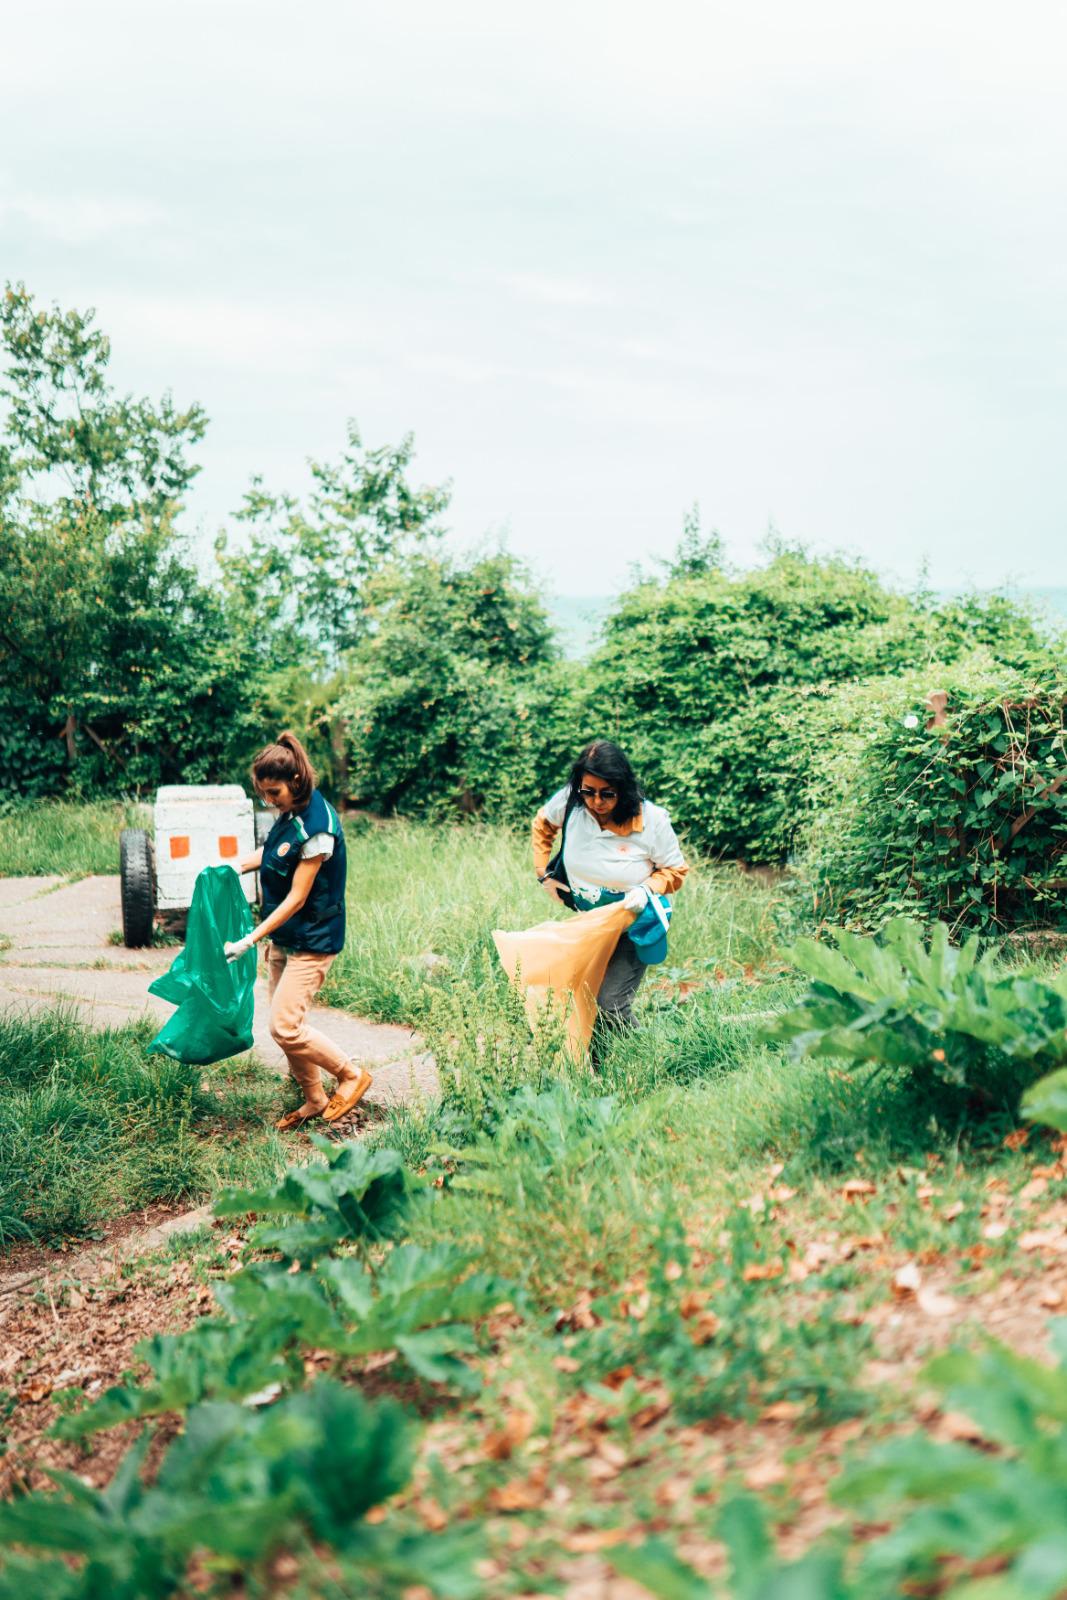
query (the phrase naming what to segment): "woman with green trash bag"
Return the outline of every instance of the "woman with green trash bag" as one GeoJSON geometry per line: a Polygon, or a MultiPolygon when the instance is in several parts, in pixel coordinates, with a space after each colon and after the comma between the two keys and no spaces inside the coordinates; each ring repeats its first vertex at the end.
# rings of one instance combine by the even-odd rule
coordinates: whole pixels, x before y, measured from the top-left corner
{"type": "Polygon", "coordinates": [[[322,1034],[307,1025],[306,1014],[345,938],[346,847],[339,817],[315,786],[315,774],[305,750],[294,734],[283,731],[276,742],[262,749],[251,764],[252,783],[263,800],[279,814],[263,846],[241,863],[240,872],[260,871],[263,919],[249,935],[225,946],[227,960],[235,960],[260,941],[269,939],[268,966],[271,1035],[284,1051],[292,1075],[305,1096],[301,1105],[276,1123],[278,1131],[288,1131],[317,1116],[331,1123],[353,1109],[371,1086],[372,1076],[322,1034]],[[321,1074],[323,1069],[336,1080],[332,1098],[324,1091],[321,1074]]]}

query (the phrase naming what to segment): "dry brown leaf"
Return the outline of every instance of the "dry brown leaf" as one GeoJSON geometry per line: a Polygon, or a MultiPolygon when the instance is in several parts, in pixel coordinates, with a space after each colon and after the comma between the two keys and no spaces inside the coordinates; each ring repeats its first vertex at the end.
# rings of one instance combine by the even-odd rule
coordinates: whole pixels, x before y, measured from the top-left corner
{"type": "Polygon", "coordinates": [[[721,1321],[714,1311],[708,1309],[699,1314],[691,1323],[689,1330],[691,1340],[695,1345],[700,1346],[710,1342],[718,1333],[721,1321]]]}
{"type": "Polygon", "coordinates": [[[861,1373],[861,1381],[866,1385],[873,1386],[898,1382],[903,1369],[901,1365],[887,1362],[875,1358],[865,1363],[861,1373]]]}
{"type": "Polygon", "coordinates": [[[53,1388],[52,1379],[39,1378],[30,1381],[19,1390],[17,1397],[20,1402],[26,1404],[39,1404],[51,1395],[53,1388]]]}
{"type": "Polygon", "coordinates": [[[609,1438],[601,1437],[595,1443],[595,1452],[597,1456],[618,1471],[626,1465],[629,1458],[625,1449],[615,1441],[609,1438]]]}
{"type": "Polygon", "coordinates": [[[580,1530],[565,1536],[561,1542],[564,1549],[573,1554],[591,1554],[609,1548],[626,1541],[631,1535],[631,1531],[623,1528],[601,1529],[580,1530]]]}
{"type": "Polygon", "coordinates": [[[670,1409],[670,1400],[665,1396],[652,1400],[634,1413],[631,1419],[632,1425],[638,1429],[647,1428],[667,1414],[670,1409]]]}
{"type": "Polygon", "coordinates": [[[764,1457],[747,1470],[744,1475],[744,1482],[747,1487],[754,1490],[760,1490],[776,1486],[785,1482],[787,1474],[784,1464],[778,1456],[764,1457]]]}
{"type": "Polygon", "coordinates": [[[751,1282],[771,1281],[781,1276],[783,1271],[783,1265],[781,1261],[773,1262],[757,1262],[749,1263],[744,1269],[742,1275],[744,1281],[751,1282]]]}
{"type": "Polygon", "coordinates": [[[1018,1240],[1018,1248],[1026,1252],[1046,1250],[1058,1253],[1067,1253],[1067,1234],[1053,1229],[1038,1229],[1024,1232],[1018,1240]]]}
{"type": "Polygon", "coordinates": [[[509,1512],[537,1509],[543,1504],[546,1494],[547,1466],[539,1467],[526,1478],[515,1480],[491,1490],[487,1498],[487,1504],[492,1511],[509,1512]]]}
{"type": "Polygon", "coordinates": [[[836,1191],[850,1201],[871,1196],[877,1193],[876,1187],[871,1181],[856,1178],[848,1180],[836,1191]]]}
{"type": "Polygon", "coordinates": [[[965,1208],[964,1202],[960,1201],[956,1201],[945,1208],[941,1213],[942,1220],[947,1223],[955,1220],[964,1212],[965,1208]]]}
{"type": "Polygon", "coordinates": [[[949,1441],[968,1442],[980,1441],[983,1437],[981,1431],[971,1419],[962,1412],[950,1411],[940,1415],[934,1425],[934,1432],[938,1438],[949,1441]]]}
{"type": "Polygon", "coordinates": [[[601,1321],[591,1309],[592,1295],[585,1293],[579,1297],[572,1308],[557,1314],[555,1325],[557,1333],[566,1330],[587,1331],[599,1325],[601,1321]]]}
{"type": "Polygon", "coordinates": [[[448,1517],[440,1505],[435,1499],[429,1497],[417,1499],[413,1503],[413,1508],[427,1529],[432,1532],[443,1531],[448,1525],[448,1517]]]}
{"type": "Polygon", "coordinates": [[[1028,1129],[1020,1128],[1007,1135],[1002,1142],[1005,1148],[1016,1151],[1024,1147],[1028,1142],[1030,1134],[1028,1129]]]}
{"type": "Polygon", "coordinates": [[[490,1459],[500,1460],[507,1459],[528,1439],[533,1427],[533,1417],[526,1411],[512,1409],[506,1413],[503,1427],[488,1433],[484,1443],[484,1454],[490,1459]]]}
{"type": "Polygon", "coordinates": [[[642,1290],[637,1293],[619,1302],[619,1309],[621,1314],[639,1322],[646,1316],[651,1304],[651,1296],[647,1290],[642,1290]]]}
{"type": "Polygon", "coordinates": [[[760,1420],[766,1422],[793,1422],[804,1414],[805,1407],[800,1402],[781,1400],[767,1406],[760,1415],[760,1420]]]}
{"type": "Polygon", "coordinates": [[[1043,1289],[1040,1299],[1041,1306],[1047,1309],[1057,1309],[1063,1304],[1064,1296],[1061,1290],[1053,1285],[1043,1289]]]}
{"type": "Polygon", "coordinates": [[[554,1357],[552,1364],[558,1371],[569,1374],[577,1373],[580,1369],[580,1362],[572,1356],[561,1354],[554,1357]]]}
{"type": "Polygon", "coordinates": [[[623,1387],[625,1383],[635,1375],[635,1370],[632,1364],[625,1364],[611,1371],[603,1380],[604,1386],[614,1391],[623,1387]]]}
{"type": "Polygon", "coordinates": [[[1034,1177],[1022,1187],[1018,1194],[1017,1198],[1021,1203],[1026,1204],[1044,1194],[1048,1187],[1047,1179],[1040,1177],[1034,1177]]]}
{"type": "Polygon", "coordinates": [[[983,1240],[994,1241],[999,1239],[1009,1232],[1009,1225],[1002,1221],[993,1221],[983,1226],[982,1233],[983,1240]]]}
{"type": "Polygon", "coordinates": [[[909,1299],[915,1297],[921,1286],[921,1278],[918,1267],[914,1262],[907,1262],[897,1270],[893,1277],[892,1284],[892,1292],[894,1297],[898,1299],[909,1299]]]}

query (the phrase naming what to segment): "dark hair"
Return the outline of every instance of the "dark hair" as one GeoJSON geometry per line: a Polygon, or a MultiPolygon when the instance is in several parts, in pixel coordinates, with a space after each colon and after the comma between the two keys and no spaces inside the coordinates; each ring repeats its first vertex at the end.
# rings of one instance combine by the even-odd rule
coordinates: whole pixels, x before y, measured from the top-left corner
{"type": "Polygon", "coordinates": [[[302,808],[309,801],[316,782],[316,775],[306,751],[297,736],[288,730],[280,734],[276,743],[266,746],[252,759],[251,774],[253,785],[257,787],[265,780],[288,783],[297,808],[302,808]]]}
{"type": "Polygon", "coordinates": [[[613,742],[605,739],[593,739],[581,752],[570,774],[570,800],[577,805],[582,803],[579,792],[585,775],[591,775],[610,783],[618,797],[611,815],[612,822],[625,823],[638,814],[643,796],[636,776],[627,755],[613,742]]]}

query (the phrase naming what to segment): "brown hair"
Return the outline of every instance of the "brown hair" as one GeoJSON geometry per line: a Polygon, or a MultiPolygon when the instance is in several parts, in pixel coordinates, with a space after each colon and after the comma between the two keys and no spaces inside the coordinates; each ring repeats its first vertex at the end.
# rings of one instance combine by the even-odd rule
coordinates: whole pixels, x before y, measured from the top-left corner
{"type": "Polygon", "coordinates": [[[301,809],[309,801],[316,782],[316,775],[306,751],[297,736],[288,730],[279,735],[276,743],[266,746],[254,758],[251,768],[252,783],[257,789],[263,780],[284,781],[291,789],[296,806],[301,809]]]}

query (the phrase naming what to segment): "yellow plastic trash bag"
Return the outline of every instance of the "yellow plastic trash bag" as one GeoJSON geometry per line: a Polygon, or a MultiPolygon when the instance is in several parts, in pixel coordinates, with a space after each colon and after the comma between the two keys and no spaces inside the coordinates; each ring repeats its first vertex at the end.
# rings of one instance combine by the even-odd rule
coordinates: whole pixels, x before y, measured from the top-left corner
{"type": "Polygon", "coordinates": [[[187,1063],[209,1064],[252,1048],[256,956],[253,949],[228,964],[223,948],[226,941],[235,942],[253,930],[252,916],[236,873],[230,866],[206,867],[197,876],[187,923],[186,942],[168,971],[149,985],[149,992],[177,1005],[178,1009],[148,1046],[148,1053],[161,1053],[187,1063]]]}
{"type": "Polygon", "coordinates": [[[508,978],[521,984],[528,1018],[533,1029],[548,1003],[564,1018],[570,1051],[577,1059],[587,1051],[597,1014],[596,997],[619,938],[634,921],[634,915],[619,901],[563,921],[547,921],[522,932],[494,931],[492,936],[508,978]]]}

